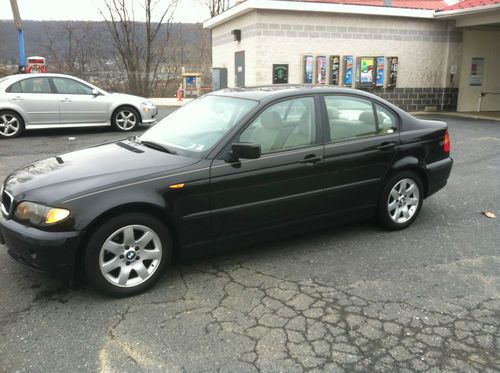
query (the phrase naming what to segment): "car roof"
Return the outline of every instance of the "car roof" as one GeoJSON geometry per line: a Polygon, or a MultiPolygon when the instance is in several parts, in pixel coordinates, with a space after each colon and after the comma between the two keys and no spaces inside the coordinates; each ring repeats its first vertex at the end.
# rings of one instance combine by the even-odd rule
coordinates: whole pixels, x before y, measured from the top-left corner
{"type": "Polygon", "coordinates": [[[373,95],[362,90],[344,87],[307,85],[272,85],[270,86],[261,86],[238,88],[227,88],[210,93],[212,95],[223,96],[247,99],[262,101],[265,100],[271,100],[293,96],[298,96],[306,94],[329,93],[337,93],[361,95],[367,97],[373,97],[373,95]]]}
{"type": "Polygon", "coordinates": [[[63,74],[51,73],[31,73],[27,74],[20,74],[10,75],[0,79],[0,86],[2,86],[7,84],[11,84],[18,81],[29,78],[44,77],[62,77],[69,78],[78,79],[78,78],[68,75],[63,74]]]}

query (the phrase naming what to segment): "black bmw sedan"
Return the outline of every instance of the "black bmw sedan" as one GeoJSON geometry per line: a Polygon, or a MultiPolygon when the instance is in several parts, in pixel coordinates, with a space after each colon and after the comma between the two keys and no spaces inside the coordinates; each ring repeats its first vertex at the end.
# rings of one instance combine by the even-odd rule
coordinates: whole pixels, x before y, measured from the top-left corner
{"type": "Polygon", "coordinates": [[[445,186],[451,170],[450,142],[446,123],[415,118],[391,104],[371,94],[351,89],[316,87],[223,90],[205,95],[171,114],[141,136],[96,146],[38,161],[14,172],[3,183],[1,193],[0,242],[5,243],[11,256],[29,267],[71,280],[80,271],[97,289],[114,296],[127,296],[141,292],[153,285],[171,261],[204,255],[240,245],[329,225],[376,217],[382,226],[390,230],[406,229],[416,219],[425,199],[445,186]]]}

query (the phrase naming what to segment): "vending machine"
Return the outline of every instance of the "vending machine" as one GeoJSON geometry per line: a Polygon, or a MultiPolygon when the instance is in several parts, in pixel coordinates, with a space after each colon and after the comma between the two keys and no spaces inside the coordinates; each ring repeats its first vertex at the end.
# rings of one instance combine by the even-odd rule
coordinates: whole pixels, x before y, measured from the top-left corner
{"type": "Polygon", "coordinates": [[[318,84],[323,85],[327,84],[327,60],[326,56],[317,56],[316,59],[316,79],[315,84],[318,84]]]}
{"type": "Polygon", "coordinates": [[[398,57],[388,57],[388,78],[387,87],[396,87],[397,83],[398,67],[399,64],[398,57]]]}
{"type": "Polygon", "coordinates": [[[349,56],[344,56],[344,61],[343,78],[343,82],[344,86],[352,86],[353,82],[354,66],[353,67],[354,61],[354,57],[351,55],[347,55],[349,56]]]}
{"type": "Polygon", "coordinates": [[[373,87],[375,84],[376,76],[375,57],[367,56],[369,57],[358,57],[357,60],[356,85],[360,87],[373,87]]]}
{"type": "Polygon", "coordinates": [[[382,87],[384,86],[385,78],[385,60],[384,56],[378,56],[376,60],[377,61],[376,66],[376,86],[378,87],[382,87]]]}
{"type": "Polygon", "coordinates": [[[340,83],[340,56],[336,55],[337,56],[330,56],[330,84],[333,85],[339,85],[340,83]]]}
{"type": "Polygon", "coordinates": [[[304,58],[303,80],[304,84],[312,84],[313,82],[314,59],[312,55],[305,55],[304,58]]]}
{"type": "Polygon", "coordinates": [[[46,73],[46,60],[44,57],[36,56],[32,56],[27,58],[27,64],[26,73],[46,73]]]}

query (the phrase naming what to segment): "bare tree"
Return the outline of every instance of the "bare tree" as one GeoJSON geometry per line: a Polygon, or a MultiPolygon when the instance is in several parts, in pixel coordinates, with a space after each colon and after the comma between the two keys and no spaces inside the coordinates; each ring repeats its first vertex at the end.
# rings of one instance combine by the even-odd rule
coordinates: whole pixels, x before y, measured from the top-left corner
{"type": "Polygon", "coordinates": [[[200,0],[200,2],[208,8],[210,12],[210,17],[214,17],[223,12],[228,8],[229,4],[229,0],[200,0]]]}
{"type": "Polygon", "coordinates": [[[105,21],[111,36],[112,43],[117,53],[119,61],[123,67],[127,76],[128,88],[132,93],[148,96],[153,91],[159,69],[165,54],[169,40],[170,31],[174,13],[178,0],[142,0],[141,8],[143,12],[143,22],[139,22],[135,16],[134,1],[120,0],[105,0],[105,10],[100,11],[105,21]]]}
{"type": "Polygon", "coordinates": [[[48,52],[57,71],[73,74],[78,71],[82,71],[85,67],[85,62],[81,57],[86,55],[84,52],[85,46],[87,45],[86,40],[88,33],[75,22],[65,21],[61,30],[54,32],[48,25],[46,28],[46,36],[47,42],[41,44],[48,52]],[[66,47],[61,48],[61,44],[66,47]]]}

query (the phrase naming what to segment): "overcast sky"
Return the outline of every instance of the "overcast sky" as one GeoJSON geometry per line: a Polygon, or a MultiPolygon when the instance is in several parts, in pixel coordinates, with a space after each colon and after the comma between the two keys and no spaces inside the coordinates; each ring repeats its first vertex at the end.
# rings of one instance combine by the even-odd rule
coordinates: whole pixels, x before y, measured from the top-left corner
{"type": "MultiPolygon", "coordinates": [[[[18,0],[18,4],[22,19],[27,20],[103,20],[99,12],[99,8],[103,8],[104,0],[18,0]]],[[[179,4],[175,13],[175,21],[180,22],[201,22],[209,18],[209,13],[207,8],[199,3],[202,0],[179,0],[179,4]]],[[[13,19],[9,0],[0,0],[0,19],[13,19]]],[[[140,0],[127,0],[139,4],[143,2],[140,0]]]]}

